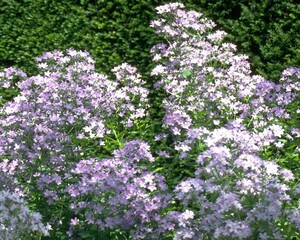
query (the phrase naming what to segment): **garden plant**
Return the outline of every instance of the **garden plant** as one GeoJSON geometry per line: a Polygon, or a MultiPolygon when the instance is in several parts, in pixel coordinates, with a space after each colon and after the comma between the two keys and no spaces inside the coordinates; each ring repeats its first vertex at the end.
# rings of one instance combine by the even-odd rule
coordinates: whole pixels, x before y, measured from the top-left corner
{"type": "Polygon", "coordinates": [[[300,239],[300,175],[296,168],[298,161],[291,164],[286,159],[285,149],[295,159],[299,159],[299,114],[300,68],[290,67],[283,71],[277,84],[253,73],[247,56],[238,53],[236,45],[224,41],[225,31],[217,30],[215,23],[194,10],[186,10],[182,3],[169,3],[156,8],[158,17],[150,25],[164,41],[151,49],[154,67],[150,75],[157,80],[152,88],[148,88],[135,67],[125,63],[114,68],[110,77],[96,72],[94,61],[88,52],[73,50],[47,52],[36,58],[38,74],[31,76],[15,68],[4,69],[0,74],[0,87],[18,89],[19,94],[12,100],[5,103],[0,110],[0,239],[10,240],[25,239],[192,239],[196,240],[227,239],[300,239]],[[152,116],[159,109],[160,115],[152,116]]]}

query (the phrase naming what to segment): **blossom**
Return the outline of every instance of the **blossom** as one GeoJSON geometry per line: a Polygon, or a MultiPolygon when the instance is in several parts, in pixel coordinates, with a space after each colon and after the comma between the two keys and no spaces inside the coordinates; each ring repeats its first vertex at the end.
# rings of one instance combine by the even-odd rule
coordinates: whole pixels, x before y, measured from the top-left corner
{"type": "Polygon", "coordinates": [[[81,160],[72,171],[80,181],[70,185],[67,189],[68,194],[72,197],[72,209],[76,212],[82,212],[91,223],[97,225],[101,230],[108,229],[117,228],[125,230],[130,230],[134,239],[156,239],[161,229],[155,229],[152,227],[160,222],[160,213],[168,204],[171,196],[164,192],[167,188],[163,176],[149,172],[138,165],[141,161],[147,162],[152,162],[153,158],[148,144],[144,142],[135,140],[135,141],[126,142],[123,149],[115,150],[111,159],[91,159],[81,160]],[[96,196],[97,201],[89,198],[90,195],[96,196]],[[80,201],[84,201],[84,205],[79,205],[80,201]],[[103,219],[103,221],[98,221],[98,219],[103,219]]]}
{"type": "MultiPolygon", "coordinates": [[[[280,169],[279,165],[274,162],[265,160],[259,157],[257,148],[256,135],[241,127],[240,121],[226,124],[222,129],[216,129],[209,133],[206,138],[208,143],[212,142],[205,151],[199,154],[197,161],[198,167],[195,173],[195,177],[181,182],[175,188],[176,197],[188,210],[197,209],[195,213],[195,219],[187,219],[183,225],[182,220],[178,219],[177,223],[179,229],[176,233],[177,239],[185,239],[181,233],[185,230],[189,232],[192,228],[193,234],[200,235],[204,233],[214,239],[225,237],[243,239],[248,239],[259,234],[265,234],[265,229],[255,228],[251,227],[258,221],[263,222],[270,231],[268,237],[276,239],[281,238],[273,222],[279,219],[286,219],[287,216],[292,216],[290,211],[285,210],[283,206],[289,203],[291,199],[289,194],[290,188],[279,179],[288,181],[293,179],[293,175],[290,171],[280,169]]],[[[293,224],[297,225],[294,221],[293,224]]]]}
{"type": "Polygon", "coordinates": [[[159,14],[169,12],[171,12],[177,9],[182,8],[185,6],[181,3],[171,3],[169,4],[162,5],[156,8],[156,9],[159,14]]]}
{"type": "Polygon", "coordinates": [[[42,217],[39,213],[35,212],[30,212],[29,208],[25,204],[24,200],[18,195],[1,189],[0,194],[0,234],[3,239],[11,240],[25,237],[30,235],[28,234],[33,234],[37,236],[45,236],[49,235],[49,226],[45,226],[42,221],[42,217]]]}
{"type": "Polygon", "coordinates": [[[20,94],[0,108],[0,235],[6,239],[25,238],[29,235],[47,235],[51,229],[51,224],[43,225],[41,213],[30,212],[21,196],[33,202],[32,206],[37,208],[36,199],[45,199],[49,208],[35,209],[42,213],[46,213],[54,229],[69,225],[68,238],[82,238],[88,230],[106,231],[122,231],[131,234],[131,239],[159,239],[166,236],[176,239],[284,239],[277,226],[287,224],[289,228],[299,230],[299,207],[294,199],[298,199],[299,186],[294,189],[291,182],[295,179],[292,171],[284,169],[277,163],[275,156],[264,159],[266,147],[283,148],[284,138],[294,142],[300,135],[299,129],[284,123],[297,115],[288,108],[299,98],[300,82],[300,70],[296,68],[286,68],[277,84],[252,73],[248,57],[237,53],[237,46],[223,41],[226,32],[214,29],[216,24],[201,13],[192,10],[186,11],[182,3],[170,3],[155,8],[159,17],[150,24],[166,41],[152,47],[154,67],[151,74],[158,79],[152,88],[164,97],[158,100],[163,114],[161,128],[149,142],[139,140],[149,136],[148,132],[156,123],[148,125],[150,102],[146,83],[135,67],[124,63],[112,69],[113,80],[95,71],[95,63],[88,52],[69,49],[64,52],[59,51],[47,52],[36,58],[39,74],[29,77],[22,71],[12,68],[4,69],[0,74],[0,88],[19,87],[20,94]],[[63,219],[57,219],[57,209],[67,211],[63,219]],[[174,179],[165,180],[163,173],[170,178],[172,172],[179,173],[174,179]],[[153,151],[158,157],[154,158],[153,151]]]}

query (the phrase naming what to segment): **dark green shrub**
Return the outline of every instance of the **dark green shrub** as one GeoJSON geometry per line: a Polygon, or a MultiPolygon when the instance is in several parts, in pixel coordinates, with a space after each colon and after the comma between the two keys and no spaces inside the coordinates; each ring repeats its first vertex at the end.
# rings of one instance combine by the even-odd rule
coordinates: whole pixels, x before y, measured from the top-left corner
{"type": "MultiPolygon", "coordinates": [[[[169,1],[147,0],[56,0],[1,0],[0,5],[0,68],[11,66],[19,67],[34,74],[34,58],[44,52],[56,49],[63,50],[68,48],[83,49],[89,51],[96,61],[98,70],[107,73],[114,66],[122,62],[126,61],[138,67],[141,72],[148,75],[150,67],[150,60],[149,51],[151,47],[157,40],[149,26],[150,21],[155,17],[155,6],[169,1]]],[[[274,80],[279,76],[282,70],[288,66],[300,66],[299,36],[300,22],[297,17],[300,13],[300,7],[295,1],[245,0],[238,1],[226,0],[211,1],[207,0],[187,0],[182,2],[198,11],[202,11],[207,16],[215,21],[224,29],[230,33],[228,39],[238,44],[242,52],[251,56],[251,61],[256,72],[274,80]]]]}
{"type": "Polygon", "coordinates": [[[299,49],[300,45],[300,22],[297,17],[300,13],[300,5],[292,0],[277,0],[273,1],[267,0],[243,0],[239,1],[225,0],[212,1],[206,0],[201,0],[198,4],[208,17],[212,18],[223,28],[230,33],[228,39],[238,44],[242,52],[250,56],[251,62],[254,68],[255,72],[273,80],[278,79],[282,71],[289,66],[300,67],[300,53],[299,49]]]}
{"type": "Polygon", "coordinates": [[[116,0],[108,1],[98,0],[92,1],[88,0],[84,1],[60,0],[56,1],[48,0],[3,0],[0,4],[0,23],[1,27],[0,36],[0,68],[13,66],[25,69],[29,72],[34,72],[34,58],[44,52],[56,49],[61,50],[71,48],[89,51],[96,60],[98,69],[107,74],[113,66],[125,61],[133,63],[143,71],[148,68],[149,62],[149,52],[155,37],[152,30],[148,27],[154,13],[154,6],[146,0],[142,1],[116,0]]]}

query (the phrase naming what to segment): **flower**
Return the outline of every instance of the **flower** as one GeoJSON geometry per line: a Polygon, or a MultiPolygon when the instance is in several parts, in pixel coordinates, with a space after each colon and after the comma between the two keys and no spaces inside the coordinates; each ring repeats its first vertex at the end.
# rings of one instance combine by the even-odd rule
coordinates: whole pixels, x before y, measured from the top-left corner
{"type": "Polygon", "coordinates": [[[45,236],[49,235],[49,225],[45,226],[42,221],[42,217],[39,213],[35,212],[30,212],[29,208],[25,204],[24,200],[18,195],[1,189],[0,194],[0,234],[1,238],[9,240],[17,239],[29,236],[29,234],[33,234],[36,236],[45,236]]]}

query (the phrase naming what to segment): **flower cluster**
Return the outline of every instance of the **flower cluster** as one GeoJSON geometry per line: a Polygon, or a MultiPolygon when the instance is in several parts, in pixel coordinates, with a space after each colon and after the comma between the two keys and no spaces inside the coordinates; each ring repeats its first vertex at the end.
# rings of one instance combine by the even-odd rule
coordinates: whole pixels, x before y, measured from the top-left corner
{"type": "Polygon", "coordinates": [[[125,230],[130,230],[133,239],[158,239],[159,229],[158,223],[160,222],[162,210],[167,206],[170,199],[169,195],[164,193],[167,187],[162,176],[146,170],[145,165],[148,162],[152,163],[154,159],[151,154],[149,145],[144,142],[138,141],[125,142],[124,148],[113,152],[113,158],[107,159],[90,159],[80,161],[72,171],[80,181],[69,186],[67,191],[73,199],[70,208],[78,213],[80,221],[75,224],[84,227],[86,220],[89,225],[97,225],[100,230],[119,228],[125,230]],[[142,163],[144,167],[139,167],[142,163]],[[80,218],[83,214],[83,219],[80,218]]]}
{"type": "Polygon", "coordinates": [[[300,131],[294,123],[298,121],[300,110],[297,105],[300,87],[300,70],[296,68],[286,68],[277,84],[251,73],[250,64],[246,56],[237,54],[236,45],[224,42],[225,32],[214,29],[216,25],[196,11],[185,11],[182,3],[172,3],[157,7],[159,18],[150,24],[167,41],[152,48],[153,60],[156,64],[151,74],[158,79],[153,88],[162,90],[164,98],[160,99],[163,113],[162,128],[152,140],[141,141],[144,131],[155,129],[158,124],[148,121],[150,102],[148,98],[149,91],[136,68],[124,63],[112,70],[115,76],[113,81],[106,76],[95,72],[94,61],[87,52],[70,49],[65,53],[58,51],[48,52],[36,58],[39,75],[28,77],[21,71],[11,68],[0,73],[0,88],[18,86],[20,94],[0,108],[0,238],[12,239],[37,235],[47,235],[50,229],[44,226],[39,213],[31,213],[20,196],[24,197],[37,212],[45,213],[54,231],[64,234],[64,238],[81,239],[97,234],[116,232],[126,235],[130,233],[130,239],[225,239],[287,239],[300,230],[300,210],[299,202],[300,186],[292,171],[284,169],[276,161],[276,156],[267,158],[263,152],[282,149],[286,140],[300,139],[300,131]],[[287,226],[290,231],[284,234],[281,226],[287,226]],[[152,149],[157,150],[157,160],[152,153],[152,149]],[[40,206],[49,206],[49,212],[40,206]],[[188,175],[181,174],[181,170],[186,170],[188,175]],[[102,150],[110,152],[102,154],[102,150]]]}
{"type": "MultiPolygon", "coordinates": [[[[152,22],[151,26],[167,40],[168,44],[158,44],[152,48],[153,61],[157,63],[151,74],[161,79],[154,86],[162,89],[167,95],[163,102],[165,112],[164,125],[174,137],[176,146],[186,146],[191,143],[191,139],[187,136],[192,128],[205,127],[210,130],[231,120],[238,118],[243,119],[245,125],[258,131],[262,131],[282,119],[287,119],[291,117],[285,107],[297,98],[300,88],[297,77],[300,71],[292,67],[284,72],[280,84],[276,84],[257,75],[252,75],[247,56],[236,53],[236,45],[222,41],[227,33],[220,31],[214,31],[215,24],[203,17],[200,13],[193,11],[185,11],[183,4],[174,3],[157,7],[157,13],[161,18],[152,22]]],[[[178,147],[174,149],[183,152],[182,157],[186,156],[185,152],[189,151],[189,147],[178,147]]]]}
{"type": "Polygon", "coordinates": [[[131,66],[126,63],[121,64],[121,65],[114,68],[113,71],[116,77],[116,80],[120,86],[115,95],[118,99],[117,104],[117,114],[121,117],[121,121],[125,126],[132,127],[135,121],[139,119],[143,118],[148,115],[147,111],[149,107],[148,98],[149,90],[143,87],[142,86],[146,83],[141,79],[141,75],[137,73],[137,69],[131,66]]]}
{"type": "Polygon", "coordinates": [[[73,141],[77,139],[94,139],[98,141],[110,132],[107,122],[114,126],[119,124],[118,120],[114,123],[110,117],[118,114],[123,117],[124,124],[132,126],[135,120],[144,117],[147,113],[147,98],[148,90],[142,87],[143,83],[135,68],[125,64],[113,69],[118,81],[111,81],[105,76],[94,71],[94,62],[87,52],[77,51],[70,49],[66,55],[59,51],[49,52],[36,59],[41,74],[29,78],[17,71],[5,70],[1,76],[6,76],[5,87],[13,74],[20,74],[24,79],[16,84],[20,90],[20,94],[2,108],[0,120],[0,156],[4,156],[0,164],[1,170],[11,175],[21,175],[25,181],[31,180],[36,176],[39,189],[44,190],[45,196],[51,199],[59,198],[53,191],[48,189],[50,181],[55,186],[59,185],[75,159],[80,159],[80,149],[73,141]]]}
{"type": "Polygon", "coordinates": [[[25,205],[23,200],[16,193],[12,193],[8,191],[2,190],[0,192],[0,239],[5,240],[21,239],[28,238],[31,236],[45,236],[49,234],[48,231],[51,226],[45,226],[42,222],[42,216],[38,213],[34,212],[30,212],[27,206],[25,205]]]}
{"type": "Polygon", "coordinates": [[[0,87],[4,88],[8,88],[13,87],[15,83],[19,80],[22,80],[26,78],[28,76],[22,71],[11,67],[5,69],[1,72],[0,73],[0,87]]]}
{"type": "Polygon", "coordinates": [[[183,205],[185,210],[181,212],[171,212],[164,218],[166,231],[175,230],[175,239],[283,239],[277,227],[278,222],[284,223],[285,219],[295,219],[291,221],[295,228],[300,228],[295,218],[300,213],[298,204],[295,209],[285,207],[291,204],[292,197],[295,192],[291,191],[290,182],[294,177],[291,171],[283,169],[271,159],[268,161],[261,158],[259,153],[272,144],[277,147],[282,147],[278,139],[284,137],[291,137],[292,132],[295,138],[300,129],[289,129],[281,126],[283,120],[292,118],[287,108],[299,95],[299,69],[291,68],[284,71],[278,85],[257,75],[252,75],[247,56],[236,54],[236,46],[223,41],[226,32],[212,30],[215,24],[194,11],[185,11],[181,3],[172,3],[157,7],[157,13],[161,18],[152,22],[152,27],[167,40],[168,44],[158,44],[152,48],[153,60],[158,63],[151,73],[160,79],[154,87],[164,89],[167,96],[163,101],[165,112],[163,124],[167,130],[167,134],[161,134],[157,139],[171,135],[174,141],[174,150],[181,152],[180,159],[195,156],[186,154],[192,151],[198,151],[197,166],[195,177],[182,180],[175,188],[176,197],[183,205]],[[201,153],[196,147],[195,142],[205,145],[206,150],[201,153]]]}
{"type": "MultiPolygon", "coordinates": [[[[248,131],[241,123],[241,121],[235,121],[224,126],[209,133],[205,140],[208,147],[204,152],[199,155],[197,159],[198,169],[196,170],[195,177],[183,181],[175,188],[176,196],[182,203],[186,207],[195,211],[195,218],[186,219],[186,226],[179,223],[179,226],[186,231],[193,229],[193,233],[204,233],[211,239],[227,238],[234,239],[247,239],[251,238],[260,239],[282,239],[282,236],[276,227],[275,221],[284,221],[296,212],[300,214],[299,210],[285,208],[291,204],[292,197],[291,188],[287,183],[294,178],[293,173],[285,169],[281,169],[279,165],[274,162],[264,160],[259,157],[259,151],[263,146],[263,140],[259,136],[248,131]]],[[[186,239],[196,239],[192,237],[186,239]]]]}

